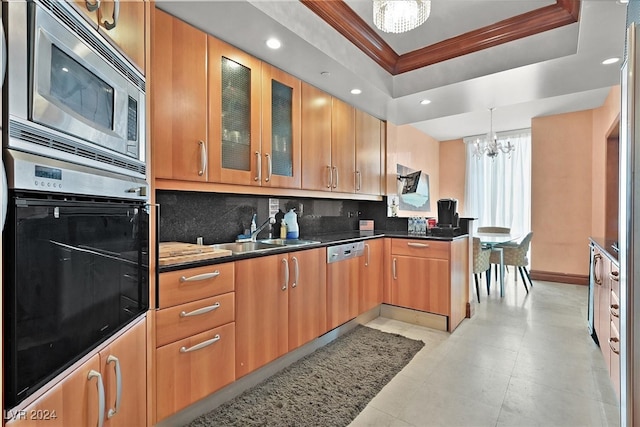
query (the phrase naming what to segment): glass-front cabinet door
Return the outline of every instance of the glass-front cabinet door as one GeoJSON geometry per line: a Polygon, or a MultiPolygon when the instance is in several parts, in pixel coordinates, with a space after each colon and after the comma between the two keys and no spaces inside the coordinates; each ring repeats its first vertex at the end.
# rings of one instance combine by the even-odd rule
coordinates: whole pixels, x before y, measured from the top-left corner
{"type": "Polygon", "coordinates": [[[301,145],[300,122],[301,100],[301,82],[294,77],[270,65],[263,63],[262,68],[262,150],[263,154],[262,177],[262,185],[283,188],[301,188],[301,145]]]}
{"type": "Polygon", "coordinates": [[[208,40],[209,112],[209,150],[210,180],[215,182],[246,185],[260,185],[267,171],[263,167],[263,154],[261,150],[260,133],[261,61],[229,45],[210,36],[208,40]]]}

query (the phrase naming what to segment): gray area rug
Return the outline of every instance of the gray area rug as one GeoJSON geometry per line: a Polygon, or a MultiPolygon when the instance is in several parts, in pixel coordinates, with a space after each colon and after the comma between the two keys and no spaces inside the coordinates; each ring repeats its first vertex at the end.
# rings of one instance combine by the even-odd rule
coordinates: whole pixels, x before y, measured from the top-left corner
{"type": "Polygon", "coordinates": [[[368,403],[414,356],[424,346],[423,342],[384,332],[363,326],[358,326],[351,331],[289,366],[278,373],[207,414],[201,416],[190,423],[188,427],[235,426],[347,426],[364,408],[368,403]]]}

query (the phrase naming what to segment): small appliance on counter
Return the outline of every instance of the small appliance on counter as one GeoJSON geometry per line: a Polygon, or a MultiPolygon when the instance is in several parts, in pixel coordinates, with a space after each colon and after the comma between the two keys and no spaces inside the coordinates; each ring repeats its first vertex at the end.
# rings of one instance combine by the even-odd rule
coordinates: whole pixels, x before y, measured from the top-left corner
{"type": "Polygon", "coordinates": [[[441,237],[453,237],[463,234],[459,226],[459,216],[457,212],[457,200],[448,198],[449,199],[441,199],[437,201],[438,211],[438,219],[436,227],[430,228],[431,235],[441,237]]]}

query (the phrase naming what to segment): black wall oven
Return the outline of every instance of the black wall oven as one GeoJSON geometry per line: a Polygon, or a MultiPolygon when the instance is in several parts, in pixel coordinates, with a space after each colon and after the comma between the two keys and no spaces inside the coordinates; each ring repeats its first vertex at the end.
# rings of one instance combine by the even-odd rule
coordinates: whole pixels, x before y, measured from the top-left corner
{"type": "Polygon", "coordinates": [[[148,309],[148,240],[149,230],[148,213],[145,197],[139,195],[141,187],[133,187],[136,191],[128,192],[133,184],[130,179],[61,162],[6,150],[5,155],[10,190],[6,224],[3,235],[4,255],[3,301],[4,319],[4,372],[5,408],[13,408],[37,390],[148,309]],[[87,181],[95,183],[91,192],[77,190],[87,188],[87,181]],[[21,188],[15,182],[30,182],[31,188],[21,188]],[[57,192],[43,191],[55,184],[57,192]],[[120,192],[122,197],[111,195],[120,192]]]}

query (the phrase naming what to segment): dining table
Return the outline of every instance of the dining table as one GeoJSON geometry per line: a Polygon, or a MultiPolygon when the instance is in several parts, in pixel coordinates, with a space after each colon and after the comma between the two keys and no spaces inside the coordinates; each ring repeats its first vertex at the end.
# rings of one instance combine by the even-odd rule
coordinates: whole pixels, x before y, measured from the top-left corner
{"type": "Polygon", "coordinates": [[[504,297],[504,253],[503,249],[505,245],[514,244],[524,236],[520,233],[506,233],[484,232],[478,232],[473,236],[479,238],[482,246],[489,248],[493,251],[499,252],[500,260],[500,296],[504,297]]]}

